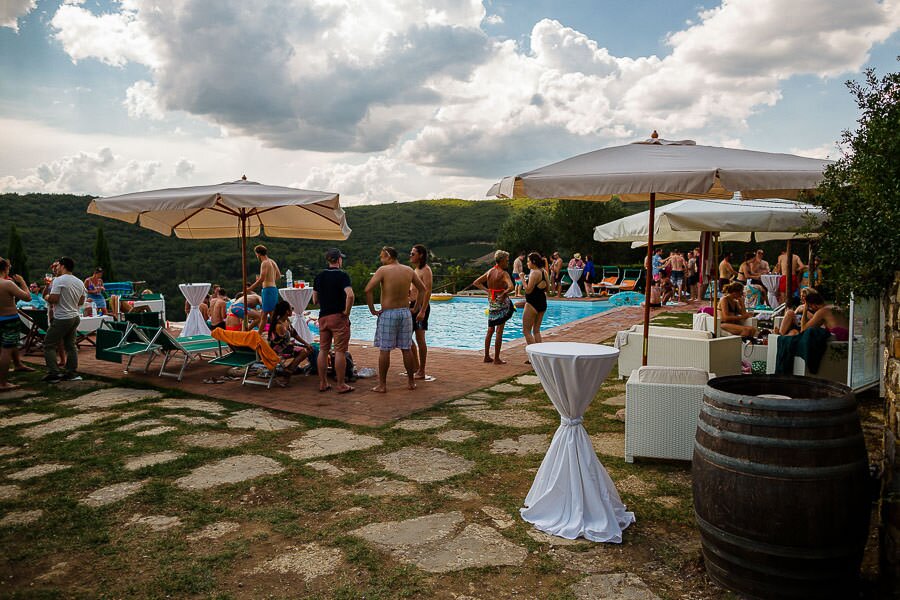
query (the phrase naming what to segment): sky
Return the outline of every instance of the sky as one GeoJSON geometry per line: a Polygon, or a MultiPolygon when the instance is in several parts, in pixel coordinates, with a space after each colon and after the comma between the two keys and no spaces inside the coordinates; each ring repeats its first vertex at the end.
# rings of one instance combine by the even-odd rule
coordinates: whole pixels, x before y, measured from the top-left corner
{"type": "Polygon", "coordinates": [[[240,179],[340,193],[344,204],[369,204],[449,197],[479,199],[496,180],[591,150],[646,139],[654,129],[665,139],[691,139],[701,144],[837,158],[842,130],[854,129],[859,112],[844,82],[862,79],[866,67],[883,74],[896,70],[900,46],[900,0],[284,0],[0,0],[0,192],[72,193],[105,196],[148,189],[216,183],[240,179]]]}

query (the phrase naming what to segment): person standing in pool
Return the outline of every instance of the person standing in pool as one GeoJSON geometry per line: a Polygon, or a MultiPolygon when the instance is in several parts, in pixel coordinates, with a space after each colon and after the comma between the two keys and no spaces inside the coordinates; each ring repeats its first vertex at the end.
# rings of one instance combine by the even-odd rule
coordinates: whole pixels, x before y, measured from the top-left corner
{"type": "Polygon", "coordinates": [[[509,264],[509,253],[502,250],[497,250],[494,255],[496,264],[488,271],[473,282],[473,286],[488,293],[489,298],[488,321],[487,333],[485,339],[485,346],[484,363],[507,364],[499,357],[502,344],[502,334],[505,324],[515,313],[515,307],[508,296],[514,291],[515,287],[509,274],[506,270],[509,264]],[[494,344],[494,357],[490,355],[491,339],[496,331],[496,336],[494,344]]]}
{"type": "Polygon", "coordinates": [[[387,392],[386,379],[390,364],[390,352],[397,347],[401,350],[408,380],[408,389],[412,390],[416,388],[414,377],[416,369],[412,349],[413,322],[412,313],[420,314],[425,293],[425,287],[413,269],[398,262],[398,254],[395,248],[386,245],[381,251],[379,257],[382,264],[367,284],[365,290],[367,303],[371,314],[378,317],[376,327],[374,345],[379,348],[378,384],[372,391],[383,393],[387,392]],[[410,286],[416,287],[417,298],[411,311],[408,305],[410,286]],[[381,285],[380,309],[374,309],[374,290],[381,285]]]}
{"type": "Polygon", "coordinates": [[[413,321],[413,329],[415,338],[411,345],[412,355],[416,365],[414,379],[426,380],[425,368],[427,355],[426,334],[430,312],[430,296],[433,284],[433,274],[431,268],[428,264],[428,252],[425,246],[421,244],[415,244],[410,251],[410,262],[426,290],[421,296],[414,285],[409,286],[409,306],[411,311],[415,310],[416,303],[421,299],[419,303],[421,307],[418,311],[411,314],[413,321]]]}
{"type": "Polygon", "coordinates": [[[258,245],[253,249],[260,263],[260,274],[256,281],[247,288],[252,291],[257,285],[261,286],[260,294],[261,300],[260,330],[266,324],[279,299],[279,295],[276,281],[280,279],[282,275],[277,265],[274,260],[268,257],[268,251],[266,247],[262,245],[258,245]]]}

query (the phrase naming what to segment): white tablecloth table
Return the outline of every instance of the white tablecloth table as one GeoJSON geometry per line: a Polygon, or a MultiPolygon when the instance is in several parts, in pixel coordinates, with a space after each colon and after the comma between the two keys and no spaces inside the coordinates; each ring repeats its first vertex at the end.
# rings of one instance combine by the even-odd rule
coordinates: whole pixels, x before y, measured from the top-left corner
{"type": "Polygon", "coordinates": [[[766,274],[759,277],[763,284],[767,288],[768,294],[768,301],[770,306],[774,308],[778,306],[777,294],[782,276],[777,274],[766,274]]]}
{"type": "Polygon", "coordinates": [[[114,321],[113,317],[106,315],[101,316],[88,316],[90,317],[81,316],[77,331],[80,333],[90,333],[96,331],[100,326],[103,321],[114,321]]]}
{"type": "Polygon", "coordinates": [[[619,351],[609,346],[580,343],[550,342],[527,345],[526,352],[545,390],[561,417],[561,423],[554,436],[520,512],[524,520],[546,533],[569,539],[584,538],[592,541],[622,543],[622,530],[635,521],[634,513],[626,511],[611,479],[597,457],[587,433],[582,424],[583,416],[597,391],[616,361],[619,351]]]}
{"type": "Polygon", "coordinates": [[[583,296],[578,282],[580,279],[583,272],[583,268],[568,268],[567,271],[569,276],[572,281],[572,284],[564,295],[566,298],[580,298],[583,296]]]}
{"type": "Polygon", "coordinates": [[[210,335],[210,330],[198,307],[206,297],[211,286],[211,283],[192,283],[190,284],[180,284],[179,289],[191,306],[183,329],[179,337],[186,337],[198,335],[210,335]]]}
{"type": "Polygon", "coordinates": [[[312,297],[313,290],[308,287],[303,288],[280,288],[279,292],[282,298],[291,304],[292,309],[294,313],[291,320],[293,327],[301,338],[306,342],[311,344],[314,340],[314,336],[307,326],[306,321],[303,317],[303,313],[306,309],[312,297]]]}

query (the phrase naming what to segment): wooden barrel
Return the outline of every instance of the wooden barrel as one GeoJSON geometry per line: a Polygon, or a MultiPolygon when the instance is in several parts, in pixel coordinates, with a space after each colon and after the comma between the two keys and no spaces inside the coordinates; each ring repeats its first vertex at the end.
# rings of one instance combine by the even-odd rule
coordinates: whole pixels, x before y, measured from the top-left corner
{"type": "Polygon", "coordinates": [[[707,384],[696,434],[692,466],[694,510],[701,536],[703,555],[709,576],[720,585],[752,599],[854,598],[869,522],[868,461],[854,395],[847,386],[815,378],[777,375],[741,375],[715,378],[707,384]]]}

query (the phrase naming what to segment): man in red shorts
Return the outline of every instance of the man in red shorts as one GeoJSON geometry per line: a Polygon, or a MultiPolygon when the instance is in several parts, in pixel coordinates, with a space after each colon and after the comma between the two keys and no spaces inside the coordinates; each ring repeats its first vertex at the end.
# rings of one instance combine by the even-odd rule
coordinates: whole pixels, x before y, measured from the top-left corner
{"type": "Polygon", "coordinates": [[[330,389],[327,379],[327,360],[333,341],[335,354],[334,365],[338,393],[348,393],[355,389],[345,383],[346,359],[350,336],[350,323],[349,316],[355,300],[350,277],[342,268],[343,259],[347,257],[335,247],[326,252],[327,268],[318,274],[314,281],[312,302],[320,307],[318,322],[320,334],[320,346],[317,364],[317,368],[320,382],[319,387],[320,393],[330,389]]]}

